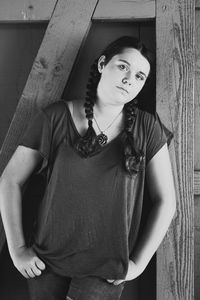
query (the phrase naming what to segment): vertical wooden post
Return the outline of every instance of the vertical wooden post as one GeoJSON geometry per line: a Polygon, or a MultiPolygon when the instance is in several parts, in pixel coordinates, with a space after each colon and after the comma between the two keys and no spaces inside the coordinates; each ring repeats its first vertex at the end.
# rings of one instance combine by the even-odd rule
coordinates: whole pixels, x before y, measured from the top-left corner
{"type": "Polygon", "coordinates": [[[194,231],[195,229],[194,237],[195,235],[194,244],[194,283],[195,299],[200,299],[200,287],[199,283],[200,279],[200,224],[200,129],[200,86],[200,1],[196,1],[195,18],[195,60],[195,99],[194,104],[195,110],[194,116],[195,120],[194,125],[194,172],[194,206],[195,210],[194,219],[195,226],[194,231]]]}
{"type": "Polygon", "coordinates": [[[157,299],[162,300],[192,300],[194,296],[194,267],[193,263],[194,257],[193,253],[194,249],[194,199],[193,177],[194,167],[193,163],[194,107],[194,31],[195,9],[195,1],[191,0],[185,0],[181,1],[177,0],[157,0],[156,11],[157,64],[157,110],[164,124],[174,132],[174,140],[170,148],[177,194],[177,213],[165,239],[159,249],[157,256],[157,299]]]}

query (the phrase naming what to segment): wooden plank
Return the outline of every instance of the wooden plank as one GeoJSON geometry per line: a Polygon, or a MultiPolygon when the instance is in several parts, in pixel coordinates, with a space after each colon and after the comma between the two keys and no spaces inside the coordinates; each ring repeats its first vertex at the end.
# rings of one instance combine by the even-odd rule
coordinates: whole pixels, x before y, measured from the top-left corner
{"type": "Polygon", "coordinates": [[[119,19],[125,20],[142,19],[148,19],[155,18],[155,0],[140,0],[136,1],[114,0],[102,0],[104,1],[99,1],[99,2],[93,16],[93,20],[112,20],[116,21],[116,19],[121,20],[119,19]]]}
{"type": "Polygon", "coordinates": [[[200,170],[200,129],[199,131],[200,125],[200,75],[200,10],[196,10],[195,13],[195,79],[194,96],[195,94],[194,100],[195,98],[194,105],[195,109],[194,110],[194,117],[195,115],[194,124],[194,152],[195,170],[200,170]]]}
{"type": "Polygon", "coordinates": [[[200,8],[200,0],[196,0],[195,3],[195,8],[198,9],[200,8]]]}
{"type": "MultiPolygon", "coordinates": [[[[194,236],[195,236],[194,249],[194,281],[195,299],[200,299],[200,287],[199,283],[200,277],[200,267],[199,269],[200,263],[200,130],[199,132],[200,124],[200,92],[199,94],[200,86],[200,28],[200,10],[196,8],[195,13],[195,86],[194,91],[195,95],[194,100],[194,108],[195,106],[194,115],[195,119],[194,126],[194,170],[195,168],[194,175],[194,190],[195,220],[194,227],[195,231],[194,236]]],[[[200,9],[200,1],[198,1],[199,7],[200,9]]],[[[196,4],[197,6],[197,1],[196,4]]]]}
{"type": "Polygon", "coordinates": [[[194,195],[200,195],[200,170],[197,171],[196,169],[194,172],[194,195]]]}
{"type": "MultiPolygon", "coordinates": [[[[91,16],[96,6],[97,0],[78,0],[75,2],[72,0],[59,0],[49,24],[45,35],[29,76],[25,87],[18,105],[13,119],[0,153],[0,175],[16,147],[20,137],[25,130],[30,119],[34,114],[38,106],[44,106],[60,98],[72,68],[75,59],[81,44],[89,27],[91,16]]],[[[0,250],[4,244],[5,238],[2,224],[0,224],[0,250]]]]}
{"type": "Polygon", "coordinates": [[[27,21],[31,22],[38,21],[48,21],[50,18],[52,14],[54,8],[56,4],[57,0],[14,0],[16,1],[10,0],[1,0],[0,3],[0,22],[22,22],[27,21]]]}
{"type": "Polygon", "coordinates": [[[194,204],[195,210],[194,208],[195,224],[195,231],[194,238],[195,236],[194,243],[194,299],[200,299],[200,284],[199,286],[200,278],[200,213],[199,215],[200,209],[200,195],[195,195],[194,204]]]}
{"type": "Polygon", "coordinates": [[[194,299],[194,215],[194,193],[193,176],[194,168],[193,145],[194,133],[193,131],[194,123],[194,38],[195,2],[190,0],[178,1],[180,0],[168,1],[158,0],[156,8],[157,66],[157,110],[164,124],[174,132],[174,140],[170,148],[170,152],[173,166],[174,177],[177,193],[177,213],[165,239],[161,245],[157,254],[157,299],[161,300],[171,300],[194,299]]]}

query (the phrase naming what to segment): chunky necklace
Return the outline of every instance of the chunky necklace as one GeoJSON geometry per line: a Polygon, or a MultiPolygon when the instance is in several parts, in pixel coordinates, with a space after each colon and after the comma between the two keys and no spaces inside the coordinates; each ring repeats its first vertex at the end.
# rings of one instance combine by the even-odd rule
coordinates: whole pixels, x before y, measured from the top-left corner
{"type": "Polygon", "coordinates": [[[121,113],[121,110],[120,112],[112,121],[104,130],[101,129],[95,117],[95,113],[93,117],[96,124],[100,132],[100,134],[96,136],[96,140],[101,146],[106,144],[108,140],[108,136],[105,133],[114,123],[117,119],[121,113]]]}

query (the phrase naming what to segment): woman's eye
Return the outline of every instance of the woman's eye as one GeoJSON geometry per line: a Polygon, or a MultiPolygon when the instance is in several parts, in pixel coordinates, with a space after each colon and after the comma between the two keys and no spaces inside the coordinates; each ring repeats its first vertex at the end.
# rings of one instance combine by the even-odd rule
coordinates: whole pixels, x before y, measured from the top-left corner
{"type": "Polygon", "coordinates": [[[123,65],[119,65],[119,69],[122,70],[128,71],[128,70],[127,66],[123,65]]]}
{"type": "Polygon", "coordinates": [[[143,81],[145,79],[143,75],[139,74],[136,74],[136,79],[139,80],[143,81]]]}

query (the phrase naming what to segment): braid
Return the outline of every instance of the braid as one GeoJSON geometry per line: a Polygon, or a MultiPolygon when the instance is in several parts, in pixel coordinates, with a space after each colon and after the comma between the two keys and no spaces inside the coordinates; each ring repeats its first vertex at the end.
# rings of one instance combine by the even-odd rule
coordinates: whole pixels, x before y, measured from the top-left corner
{"type": "Polygon", "coordinates": [[[135,98],[134,100],[130,102],[124,106],[125,112],[125,135],[124,150],[125,168],[127,172],[131,175],[137,174],[141,167],[141,163],[144,159],[144,155],[143,151],[139,150],[136,146],[134,142],[134,137],[132,131],[133,124],[135,120],[136,114],[135,112],[137,100],[135,98]]]}
{"type": "Polygon", "coordinates": [[[85,109],[86,117],[88,121],[88,128],[86,134],[78,140],[75,146],[78,151],[82,156],[86,158],[90,156],[95,153],[99,152],[101,150],[101,146],[97,143],[96,138],[96,134],[93,128],[93,108],[96,98],[96,94],[97,86],[99,82],[100,78],[100,74],[97,67],[98,63],[98,59],[96,59],[92,66],[91,66],[89,79],[86,87],[87,91],[86,92],[85,103],[84,105],[85,109]]]}

